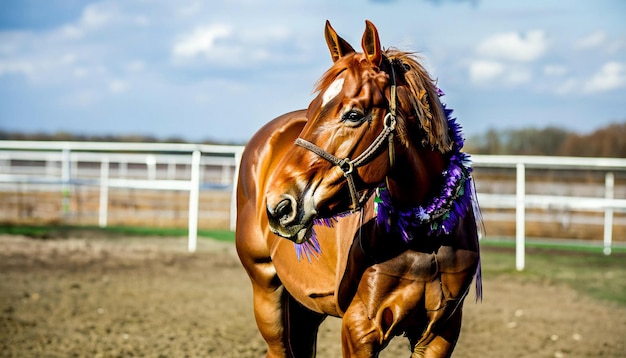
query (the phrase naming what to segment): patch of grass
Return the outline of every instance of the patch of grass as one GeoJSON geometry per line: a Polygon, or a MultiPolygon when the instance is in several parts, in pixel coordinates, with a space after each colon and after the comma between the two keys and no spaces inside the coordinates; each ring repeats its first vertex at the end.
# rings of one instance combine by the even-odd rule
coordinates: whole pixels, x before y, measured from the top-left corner
{"type": "Polygon", "coordinates": [[[20,226],[6,225],[2,225],[0,228],[0,234],[21,235],[32,237],[43,237],[48,234],[50,230],[49,227],[29,226],[20,226]]]}
{"type": "Polygon", "coordinates": [[[626,253],[614,251],[612,255],[607,256],[597,251],[573,250],[560,247],[527,247],[525,259],[525,269],[518,272],[515,267],[515,252],[514,248],[488,242],[482,244],[482,262],[483,276],[487,278],[491,276],[505,276],[515,280],[542,282],[559,285],[566,285],[586,295],[602,300],[614,302],[626,306],[626,253]]]}
{"type": "MultiPolygon", "coordinates": [[[[79,237],[95,235],[107,237],[134,236],[142,236],[183,237],[188,235],[188,229],[170,228],[136,227],[113,226],[115,227],[82,226],[64,225],[32,226],[30,225],[5,225],[0,225],[0,234],[22,235],[34,238],[45,239],[79,237]]],[[[230,241],[234,242],[234,232],[226,230],[198,230],[198,237],[215,239],[221,241],[230,241]]]]}
{"type": "Polygon", "coordinates": [[[235,240],[235,232],[228,230],[200,230],[198,233],[199,236],[214,239],[220,241],[233,242],[234,244],[235,240]]]}
{"type": "MultiPolygon", "coordinates": [[[[576,251],[592,253],[603,253],[603,249],[602,242],[598,241],[593,242],[580,240],[570,240],[548,239],[544,240],[532,239],[527,239],[525,242],[525,247],[529,249],[558,249],[570,251],[576,251]]],[[[493,239],[484,239],[480,244],[492,247],[515,248],[516,244],[514,239],[504,239],[497,238],[493,239]]],[[[626,246],[622,243],[614,243],[612,247],[612,253],[626,253],[626,246]]]]}

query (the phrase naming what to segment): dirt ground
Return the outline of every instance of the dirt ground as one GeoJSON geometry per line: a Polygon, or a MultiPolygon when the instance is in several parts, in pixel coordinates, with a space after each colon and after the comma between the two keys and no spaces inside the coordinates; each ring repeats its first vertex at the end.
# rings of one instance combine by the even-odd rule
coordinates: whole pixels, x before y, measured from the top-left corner
{"type": "MultiPolygon", "coordinates": [[[[263,357],[266,347],[256,329],[252,313],[249,281],[236,256],[233,244],[200,239],[198,253],[187,254],[185,239],[141,238],[88,238],[37,240],[14,236],[0,236],[0,357],[263,357]]],[[[454,357],[626,357],[626,308],[593,300],[566,287],[526,282],[510,278],[485,276],[484,281],[485,297],[482,303],[474,303],[473,292],[465,304],[463,329],[454,357]]],[[[322,325],[319,336],[318,357],[340,357],[339,319],[329,318],[322,325]]],[[[380,357],[409,357],[407,342],[399,336],[380,357]]]]}

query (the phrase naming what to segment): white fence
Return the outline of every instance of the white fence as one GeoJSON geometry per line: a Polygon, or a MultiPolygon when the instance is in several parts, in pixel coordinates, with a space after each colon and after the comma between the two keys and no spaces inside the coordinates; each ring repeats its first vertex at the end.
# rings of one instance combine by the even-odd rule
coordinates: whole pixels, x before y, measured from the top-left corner
{"type": "MultiPolygon", "coordinates": [[[[243,147],[187,144],[159,143],[52,142],[18,141],[0,141],[0,183],[31,183],[61,185],[63,193],[69,193],[71,186],[79,183],[100,186],[99,226],[107,226],[108,188],[129,188],[189,191],[189,234],[188,251],[195,251],[197,239],[199,196],[200,189],[215,188],[231,192],[230,219],[231,230],[234,229],[236,215],[234,191],[243,147]],[[91,163],[91,169],[78,171],[78,163],[91,163]],[[145,167],[137,173],[132,172],[135,164],[140,164],[145,167]],[[36,162],[40,164],[16,166],[16,162],[36,162]],[[213,175],[206,176],[207,170],[213,170],[213,175]],[[181,171],[181,164],[185,169],[181,171]]],[[[604,211],[604,253],[610,255],[612,242],[613,212],[626,210],[626,199],[615,199],[614,171],[626,172],[626,159],[614,158],[592,158],[473,155],[475,168],[510,168],[516,170],[516,188],[514,194],[488,193],[478,192],[481,207],[514,209],[516,213],[516,266],[518,270],[524,269],[525,235],[526,208],[538,208],[563,207],[574,210],[604,211]],[[597,170],[605,173],[604,197],[589,197],[546,195],[526,195],[526,168],[532,169],[541,168],[556,170],[597,170]]],[[[68,200],[69,196],[64,196],[64,201],[68,200]]],[[[64,202],[63,207],[67,207],[68,203],[64,202]]]]}
{"type": "Polygon", "coordinates": [[[516,168],[516,189],[514,195],[478,193],[481,207],[486,208],[514,208],[516,213],[516,266],[517,270],[523,270],[525,265],[525,214],[527,208],[547,209],[553,207],[560,207],[572,210],[597,211],[604,211],[604,232],[603,239],[604,253],[608,256],[611,252],[613,220],[614,211],[626,211],[626,199],[614,199],[615,188],[614,171],[626,171],[626,158],[590,158],[566,157],[515,156],[472,155],[475,167],[516,168]],[[591,197],[544,195],[526,195],[526,168],[560,170],[597,170],[605,173],[605,180],[604,197],[591,197]]]}
{"type": "Polygon", "coordinates": [[[0,141],[0,183],[31,183],[61,185],[64,196],[63,210],[68,210],[70,186],[77,184],[95,185],[100,186],[99,225],[103,227],[107,225],[109,188],[129,188],[159,190],[189,191],[188,244],[189,251],[195,251],[197,243],[199,193],[202,188],[222,189],[231,191],[231,229],[234,229],[235,207],[235,193],[233,189],[238,173],[238,167],[243,147],[168,143],[131,143],[0,141]],[[200,167],[221,168],[218,178],[201,178],[201,173],[207,172],[200,167]],[[81,175],[77,175],[79,163],[98,164],[92,169],[81,169],[81,175]],[[158,166],[167,166],[165,178],[158,177],[157,170],[158,166]],[[15,165],[14,162],[44,162],[44,165],[15,165]],[[142,164],[145,168],[133,174],[132,165],[142,164]],[[113,176],[110,169],[112,163],[117,163],[117,173],[113,176]],[[178,167],[182,165],[187,169],[182,172],[178,167]]]}

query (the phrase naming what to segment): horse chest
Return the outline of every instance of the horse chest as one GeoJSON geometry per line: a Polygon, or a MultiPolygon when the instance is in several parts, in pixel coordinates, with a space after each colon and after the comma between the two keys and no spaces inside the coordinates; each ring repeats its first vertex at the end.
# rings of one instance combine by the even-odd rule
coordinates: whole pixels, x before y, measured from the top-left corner
{"type": "Polygon", "coordinates": [[[330,252],[326,252],[309,260],[305,258],[298,259],[291,242],[281,239],[275,242],[273,249],[273,263],[278,277],[285,288],[296,300],[309,309],[318,313],[338,316],[335,294],[337,272],[336,265],[337,258],[330,252]]]}

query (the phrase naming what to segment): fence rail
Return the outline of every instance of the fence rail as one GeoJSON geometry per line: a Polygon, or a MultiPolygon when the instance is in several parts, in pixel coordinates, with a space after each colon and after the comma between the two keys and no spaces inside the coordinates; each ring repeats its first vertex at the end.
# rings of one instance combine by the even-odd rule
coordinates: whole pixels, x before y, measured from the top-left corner
{"type": "Polygon", "coordinates": [[[614,171],[626,171],[626,159],[620,158],[590,158],[568,157],[514,156],[472,155],[474,167],[516,168],[516,195],[491,194],[478,194],[482,208],[514,208],[516,213],[516,270],[523,270],[525,266],[525,213],[527,208],[539,208],[543,209],[556,206],[580,210],[604,211],[604,218],[603,253],[610,256],[612,243],[613,214],[617,210],[626,212],[626,199],[614,199],[615,187],[614,171]],[[605,172],[605,196],[601,198],[543,195],[527,195],[526,190],[526,168],[561,170],[599,170],[605,172]]]}
{"type": "MultiPolygon", "coordinates": [[[[40,183],[61,185],[63,194],[63,211],[68,209],[70,187],[78,183],[99,185],[100,189],[99,212],[99,225],[103,227],[107,225],[109,188],[129,188],[159,190],[177,190],[189,192],[188,243],[188,251],[195,251],[197,244],[199,197],[199,190],[208,188],[231,190],[231,203],[235,202],[233,189],[238,172],[238,167],[243,147],[193,144],[161,143],[64,142],[14,141],[0,141],[0,183],[40,183]],[[221,167],[219,179],[203,178],[200,168],[221,167]],[[145,173],[143,178],[132,171],[129,167],[139,165],[146,167],[138,173],[145,173]],[[159,165],[165,167],[166,178],[160,178],[158,174],[159,165]],[[117,168],[116,177],[112,177],[111,168],[114,162],[117,168]],[[28,162],[44,162],[42,173],[42,166],[28,165],[28,162]],[[79,170],[80,163],[89,168],[79,170]],[[185,167],[181,174],[180,165],[185,167]]],[[[235,207],[230,205],[231,229],[234,229],[235,207]]]]}
{"type": "MultiPolygon", "coordinates": [[[[108,188],[129,188],[159,190],[175,190],[189,192],[189,233],[188,248],[191,252],[196,250],[198,219],[199,196],[200,190],[213,189],[230,191],[230,228],[234,229],[236,216],[234,187],[236,183],[243,146],[234,146],[164,143],[58,142],[23,141],[0,141],[0,184],[33,183],[61,186],[64,197],[63,210],[67,210],[70,190],[74,184],[99,186],[99,226],[107,226],[108,188]]],[[[615,172],[626,172],[626,158],[594,158],[473,155],[474,168],[501,168],[516,169],[515,194],[478,192],[482,208],[495,208],[514,209],[516,214],[516,268],[521,271],[524,267],[525,223],[525,209],[561,207],[574,210],[604,212],[604,254],[611,254],[613,218],[614,212],[626,212],[626,199],[615,199],[615,172]],[[526,194],[526,173],[527,169],[576,170],[591,170],[605,173],[604,197],[588,197],[526,194]]]]}

